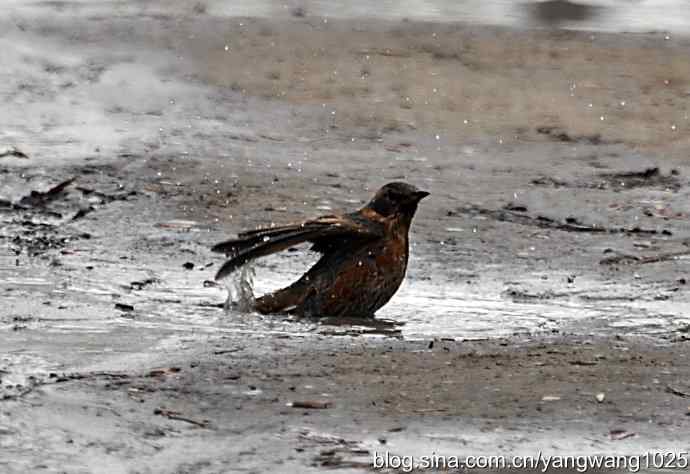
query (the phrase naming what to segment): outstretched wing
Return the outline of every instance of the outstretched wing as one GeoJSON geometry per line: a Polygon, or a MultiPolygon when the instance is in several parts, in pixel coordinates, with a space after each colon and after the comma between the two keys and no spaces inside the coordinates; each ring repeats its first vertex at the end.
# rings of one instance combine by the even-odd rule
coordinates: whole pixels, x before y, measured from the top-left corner
{"type": "Polygon", "coordinates": [[[330,243],[345,239],[371,239],[383,237],[383,225],[365,218],[357,213],[342,216],[330,215],[296,224],[253,230],[240,233],[237,238],[216,244],[211,250],[215,252],[227,254],[230,258],[219,270],[216,275],[216,280],[222,279],[236,269],[251,260],[281,251],[298,244],[305,242],[313,242],[315,251],[325,252],[330,243]]]}

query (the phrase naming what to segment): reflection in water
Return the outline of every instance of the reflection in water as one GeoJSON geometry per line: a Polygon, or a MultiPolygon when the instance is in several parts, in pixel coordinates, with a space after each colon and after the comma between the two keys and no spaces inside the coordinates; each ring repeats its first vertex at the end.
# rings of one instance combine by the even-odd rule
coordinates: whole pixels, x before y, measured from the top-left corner
{"type": "Polygon", "coordinates": [[[403,333],[402,329],[405,324],[404,322],[379,318],[359,318],[355,317],[351,318],[340,318],[329,317],[327,318],[322,318],[317,322],[320,326],[319,333],[325,335],[348,335],[352,336],[369,335],[378,335],[390,337],[402,337],[403,333]]]}

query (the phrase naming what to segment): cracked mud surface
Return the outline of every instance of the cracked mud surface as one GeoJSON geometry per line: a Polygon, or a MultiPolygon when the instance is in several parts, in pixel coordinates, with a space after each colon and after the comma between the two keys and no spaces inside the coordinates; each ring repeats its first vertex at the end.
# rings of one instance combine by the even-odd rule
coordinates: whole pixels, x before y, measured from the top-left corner
{"type": "MultiPolygon", "coordinates": [[[[320,24],[310,17],[272,20],[220,18],[171,3],[156,9],[139,5],[93,11],[77,2],[30,4],[0,16],[6,68],[0,72],[0,275],[2,350],[0,357],[0,466],[6,472],[318,472],[327,467],[347,472],[365,472],[374,450],[405,454],[628,454],[688,450],[690,390],[688,287],[690,166],[687,161],[686,39],[667,41],[657,35],[602,35],[497,29],[494,36],[465,25],[336,21],[320,24]],[[269,222],[281,223],[362,205],[383,182],[402,178],[432,192],[414,221],[412,257],[406,283],[374,321],[294,321],[223,310],[228,288],[210,282],[220,260],[207,249],[233,232],[269,222]],[[454,81],[457,77],[470,78],[467,91],[454,81]],[[531,88],[504,88],[513,81],[531,88]],[[519,52],[526,62],[509,62],[519,52]]],[[[290,282],[314,259],[302,250],[256,262],[255,289],[262,292],[290,282]]]]}

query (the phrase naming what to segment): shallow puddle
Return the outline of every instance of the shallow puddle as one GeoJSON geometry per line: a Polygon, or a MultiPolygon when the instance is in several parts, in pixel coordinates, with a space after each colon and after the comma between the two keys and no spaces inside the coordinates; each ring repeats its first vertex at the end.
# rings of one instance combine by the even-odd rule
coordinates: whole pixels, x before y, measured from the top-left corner
{"type": "MultiPolygon", "coordinates": [[[[436,284],[426,281],[408,281],[388,305],[378,312],[376,320],[350,319],[345,321],[323,320],[301,320],[280,316],[266,316],[223,308],[233,282],[227,281],[228,286],[204,287],[203,280],[212,277],[212,272],[160,269],[142,271],[134,264],[101,265],[97,272],[84,272],[71,269],[13,266],[13,259],[8,255],[0,269],[0,291],[11,310],[2,324],[7,330],[73,334],[104,333],[116,330],[192,334],[217,334],[221,333],[303,335],[307,334],[403,337],[409,339],[447,338],[461,340],[472,340],[502,337],[546,335],[563,331],[585,335],[601,335],[605,333],[621,333],[652,336],[665,334],[690,323],[683,315],[690,303],[629,299],[624,288],[537,293],[519,298],[505,291],[499,283],[489,281],[475,285],[446,283],[436,284]]],[[[258,294],[284,285],[294,278],[293,274],[274,276],[270,270],[263,268],[255,284],[258,294]]]]}

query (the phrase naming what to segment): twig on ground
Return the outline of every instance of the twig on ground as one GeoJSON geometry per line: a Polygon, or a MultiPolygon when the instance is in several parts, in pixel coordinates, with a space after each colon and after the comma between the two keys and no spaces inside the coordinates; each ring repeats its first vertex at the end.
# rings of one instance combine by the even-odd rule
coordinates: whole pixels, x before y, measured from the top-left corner
{"type": "Polygon", "coordinates": [[[604,258],[599,263],[603,265],[609,265],[625,263],[632,264],[632,263],[641,264],[655,263],[674,260],[681,257],[690,256],[690,251],[680,251],[678,252],[671,252],[648,256],[638,256],[630,254],[620,254],[604,258]]]}
{"type": "Polygon", "coordinates": [[[0,158],[11,156],[9,157],[15,157],[25,159],[29,159],[29,156],[20,150],[15,147],[11,147],[10,149],[0,152],[0,158]]]}
{"type": "Polygon", "coordinates": [[[591,233],[619,233],[629,235],[668,233],[668,231],[662,231],[660,232],[655,229],[645,229],[637,227],[631,228],[615,228],[593,225],[587,225],[580,223],[577,219],[570,217],[563,222],[541,215],[535,217],[518,212],[504,209],[490,209],[477,206],[468,206],[459,208],[454,211],[449,211],[449,215],[456,213],[486,216],[497,221],[513,223],[521,225],[572,232],[591,233]]]}
{"type": "Polygon", "coordinates": [[[158,408],[154,410],[154,414],[162,416],[172,420],[182,421],[203,428],[207,428],[209,424],[209,420],[204,420],[200,421],[196,420],[183,416],[178,412],[170,410],[163,408],[158,408]]]}
{"type": "Polygon", "coordinates": [[[684,392],[673,387],[667,384],[666,388],[666,392],[667,392],[674,395],[685,398],[690,398],[690,393],[684,392]]]}

